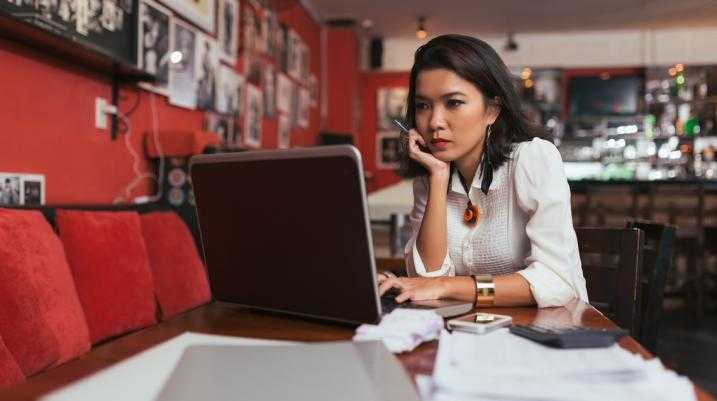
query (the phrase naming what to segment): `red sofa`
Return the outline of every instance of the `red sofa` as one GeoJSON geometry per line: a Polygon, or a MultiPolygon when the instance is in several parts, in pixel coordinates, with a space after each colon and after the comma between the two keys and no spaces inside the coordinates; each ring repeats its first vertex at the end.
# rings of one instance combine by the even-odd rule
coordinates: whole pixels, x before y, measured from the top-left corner
{"type": "Polygon", "coordinates": [[[155,324],[210,301],[211,296],[205,269],[191,229],[178,215],[155,204],[135,206],[103,207],[44,207],[40,209],[16,209],[0,208],[0,387],[9,386],[83,355],[96,345],[155,324]]]}

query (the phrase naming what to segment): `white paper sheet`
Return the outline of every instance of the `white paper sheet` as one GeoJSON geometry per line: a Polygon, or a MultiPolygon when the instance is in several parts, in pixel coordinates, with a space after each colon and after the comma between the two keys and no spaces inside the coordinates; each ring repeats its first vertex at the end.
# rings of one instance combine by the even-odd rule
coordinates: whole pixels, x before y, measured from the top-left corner
{"type": "Polygon", "coordinates": [[[509,333],[507,329],[502,329],[486,335],[476,335],[456,332],[452,334],[442,332],[433,379],[433,401],[498,399],[503,400],[563,400],[567,401],[588,400],[695,400],[692,382],[665,369],[657,359],[645,360],[616,345],[607,348],[587,349],[559,349],[549,348],[509,333]]]}
{"type": "Polygon", "coordinates": [[[112,401],[116,400],[149,401],[155,399],[176,365],[184,350],[191,345],[289,345],[293,342],[265,340],[239,337],[224,336],[187,332],[142,352],[130,358],[42,397],[40,401],[74,401],[95,400],[112,401]]]}

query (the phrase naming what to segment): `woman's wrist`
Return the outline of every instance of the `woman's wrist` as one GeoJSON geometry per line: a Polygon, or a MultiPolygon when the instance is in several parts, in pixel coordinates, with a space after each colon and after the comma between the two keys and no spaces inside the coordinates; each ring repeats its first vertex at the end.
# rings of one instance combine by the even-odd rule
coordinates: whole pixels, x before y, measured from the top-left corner
{"type": "Polygon", "coordinates": [[[430,180],[447,180],[449,177],[450,170],[448,165],[443,166],[435,167],[431,169],[429,169],[429,174],[430,180]]]}
{"type": "Polygon", "coordinates": [[[430,188],[440,188],[441,190],[445,189],[447,190],[449,179],[450,177],[448,168],[444,170],[430,172],[428,179],[430,188]]]}
{"type": "Polygon", "coordinates": [[[448,298],[465,301],[474,302],[475,298],[475,285],[473,279],[469,276],[449,276],[437,278],[440,280],[441,294],[442,292],[441,298],[448,298]]]}

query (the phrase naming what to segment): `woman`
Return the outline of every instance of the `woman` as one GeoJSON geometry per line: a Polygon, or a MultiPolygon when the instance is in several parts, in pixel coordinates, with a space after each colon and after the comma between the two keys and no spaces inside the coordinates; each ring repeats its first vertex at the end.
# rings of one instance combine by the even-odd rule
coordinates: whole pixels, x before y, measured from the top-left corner
{"type": "Polygon", "coordinates": [[[410,278],[379,274],[380,294],[392,289],[399,291],[396,301],[450,298],[475,302],[478,307],[536,305],[540,307],[562,306],[575,299],[588,301],[571,214],[570,193],[559,152],[552,143],[540,138],[540,131],[529,124],[523,114],[507,68],[494,50],[482,40],[462,35],[444,35],[431,40],[417,50],[410,78],[407,121],[413,127],[407,135],[406,152],[411,167],[420,174],[414,181],[414,206],[410,218],[414,233],[406,248],[406,262],[410,278]]]}

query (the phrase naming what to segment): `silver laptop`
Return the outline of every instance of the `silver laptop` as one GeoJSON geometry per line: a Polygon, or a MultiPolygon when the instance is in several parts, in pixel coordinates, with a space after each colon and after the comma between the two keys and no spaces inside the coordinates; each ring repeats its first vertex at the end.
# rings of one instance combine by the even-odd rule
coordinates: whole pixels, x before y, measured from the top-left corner
{"type": "Polygon", "coordinates": [[[420,401],[410,378],[399,362],[379,341],[365,342],[343,342],[279,346],[235,346],[201,345],[187,347],[156,401],[220,401],[241,400],[264,401],[391,401],[420,401]]]}
{"type": "MultiPolygon", "coordinates": [[[[378,323],[382,312],[379,296],[361,158],[357,149],[350,144],[302,149],[258,151],[194,156],[191,161],[191,174],[205,259],[213,295],[218,300],[266,310],[352,323],[378,323]]],[[[432,308],[444,317],[464,314],[471,310],[472,303],[448,300],[415,303],[407,307],[432,308]]]]}

